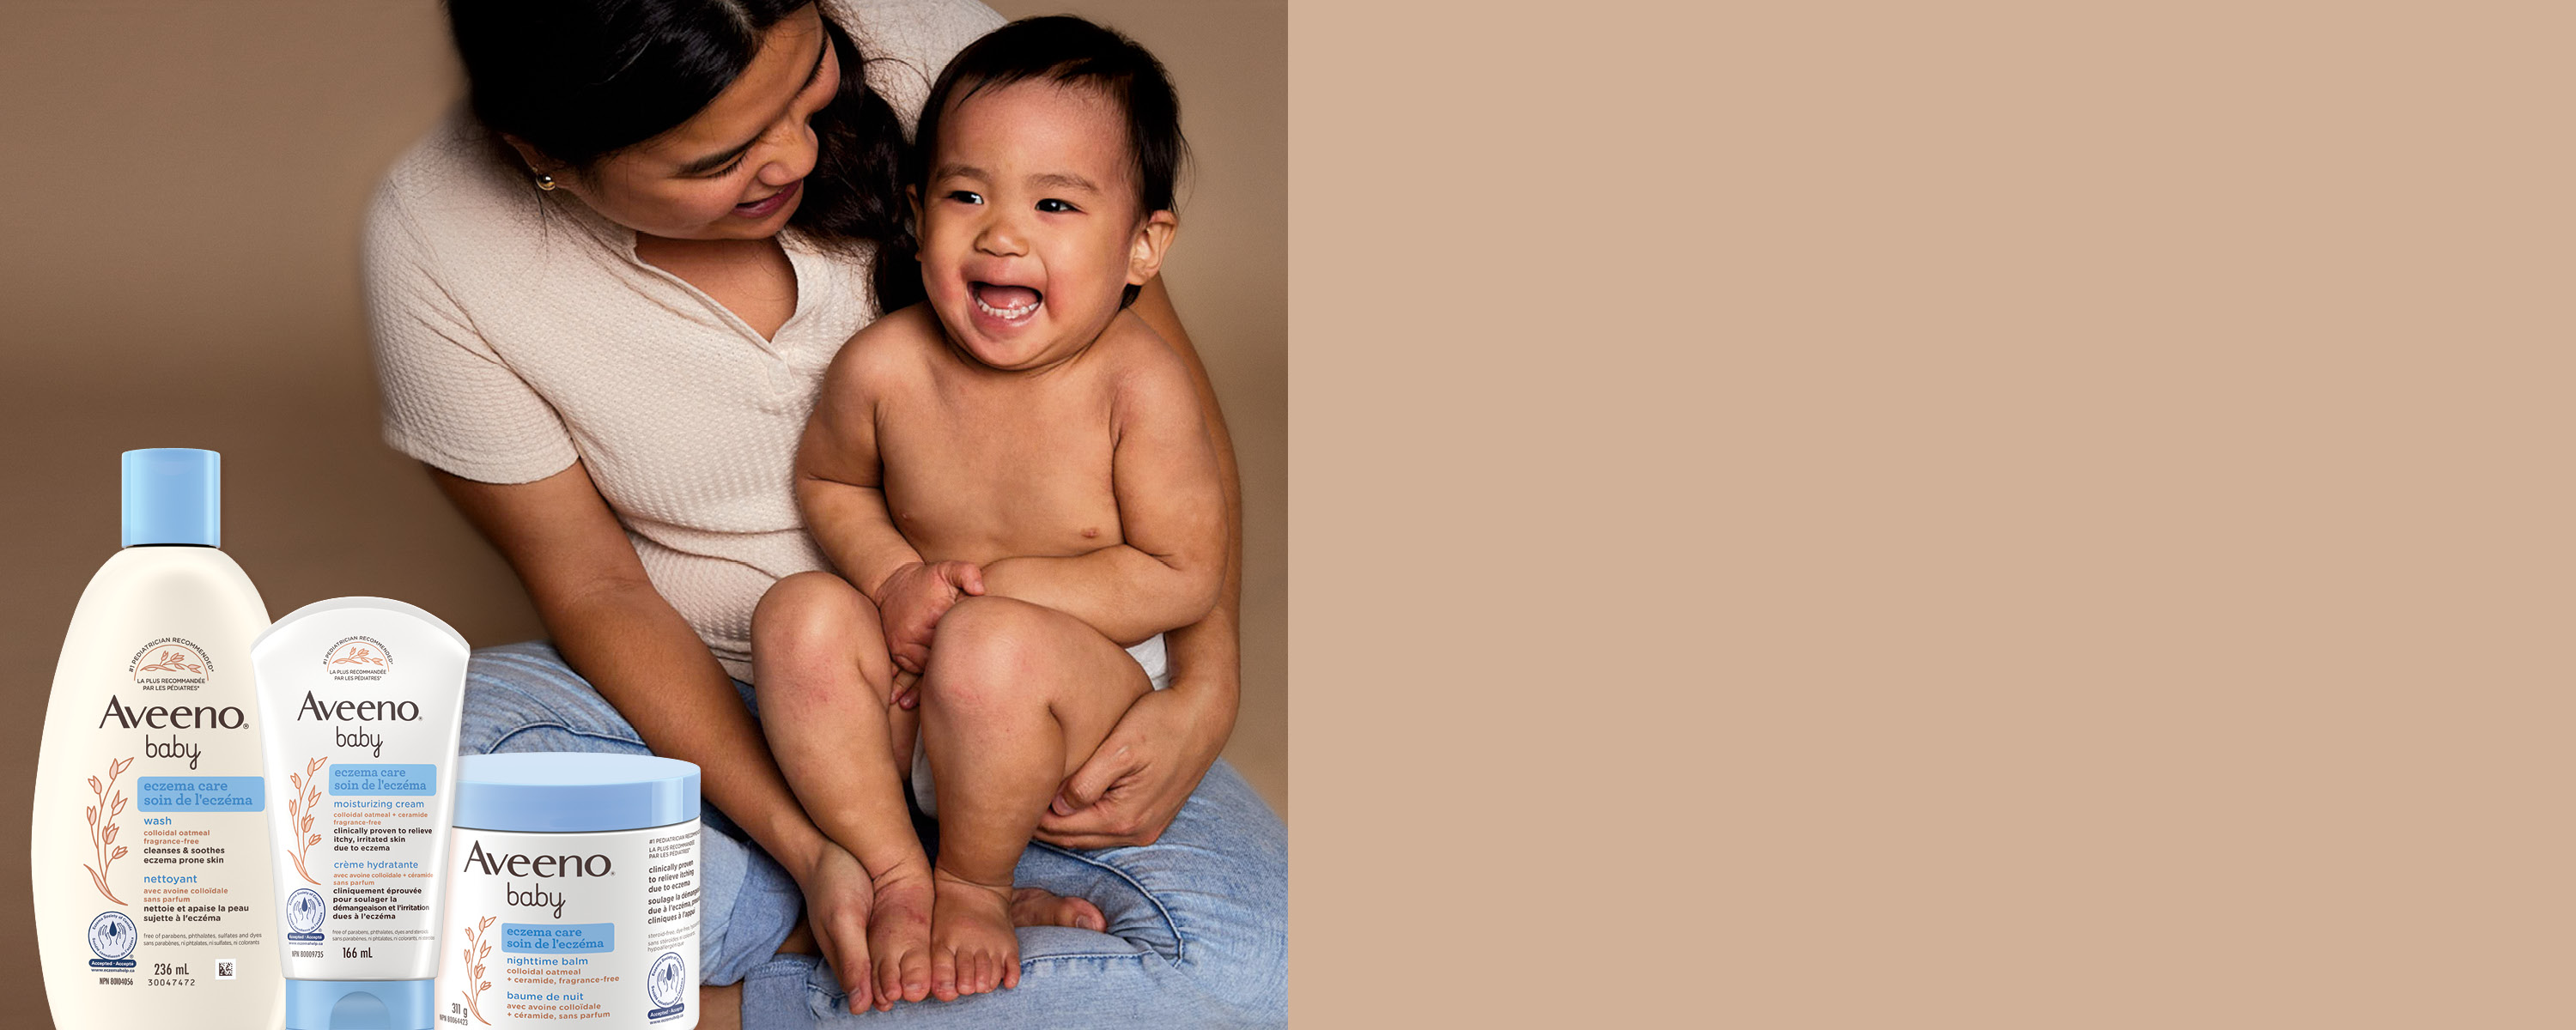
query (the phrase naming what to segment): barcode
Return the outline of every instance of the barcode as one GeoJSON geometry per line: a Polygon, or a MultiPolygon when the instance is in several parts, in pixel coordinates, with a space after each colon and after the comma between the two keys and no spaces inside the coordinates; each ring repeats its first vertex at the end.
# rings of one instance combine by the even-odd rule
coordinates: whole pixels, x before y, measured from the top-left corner
{"type": "Polygon", "coordinates": [[[215,961],[216,980],[229,980],[235,978],[235,961],[227,959],[223,959],[215,961]]]}

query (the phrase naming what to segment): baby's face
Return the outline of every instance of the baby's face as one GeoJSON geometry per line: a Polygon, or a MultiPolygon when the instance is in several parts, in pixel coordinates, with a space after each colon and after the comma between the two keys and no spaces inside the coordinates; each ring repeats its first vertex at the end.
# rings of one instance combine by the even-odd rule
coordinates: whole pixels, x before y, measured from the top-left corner
{"type": "Polygon", "coordinates": [[[921,258],[927,297],[951,338],[981,363],[1013,371],[1046,366],[1080,353],[1118,312],[1123,286],[1148,280],[1160,262],[1138,202],[1125,144],[1125,120],[1113,102],[1089,89],[1031,80],[980,91],[953,107],[943,120],[921,203],[921,258]]]}

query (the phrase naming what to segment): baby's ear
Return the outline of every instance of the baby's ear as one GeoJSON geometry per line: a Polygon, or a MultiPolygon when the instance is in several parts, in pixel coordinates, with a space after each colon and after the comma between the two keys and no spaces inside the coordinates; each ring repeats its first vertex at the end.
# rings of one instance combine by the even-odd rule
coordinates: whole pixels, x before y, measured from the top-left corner
{"type": "Polygon", "coordinates": [[[1131,245],[1130,266],[1127,284],[1142,285],[1157,275],[1177,230],[1177,217],[1171,210],[1157,210],[1149,215],[1138,229],[1131,245]]]}

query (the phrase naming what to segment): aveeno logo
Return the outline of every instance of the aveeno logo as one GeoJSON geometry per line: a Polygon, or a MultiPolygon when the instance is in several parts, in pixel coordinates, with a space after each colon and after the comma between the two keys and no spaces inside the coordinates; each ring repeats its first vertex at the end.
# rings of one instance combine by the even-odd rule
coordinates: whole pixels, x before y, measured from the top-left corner
{"type": "Polygon", "coordinates": [[[478,871],[486,875],[530,876],[539,878],[566,877],[598,877],[608,875],[613,871],[613,861],[606,854],[576,855],[572,854],[531,856],[511,853],[491,854],[481,848],[479,840],[471,844],[462,871],[478,871]]]}
{"type": "MultiPolygon", "coordinates": [[[[316,721],[337,720],[362,723],[374,721],[418,721],[421,717],[418,703],[407,700],[371,700],[355,701],[344,699],[325,704],[308,691],[297,711],[296,719],[301,722],[308,717],[316,721]]],[[[370,732],[363,726],[348,728],[333,726],[334,746],[365,752],[372,757],[382,757],[386,735],[370,732]]]]}
{"type": "MultiPolygon", "coordinates": [[[[247,715],[238,707],[152,705],[139,708],[125,706],[112,694],[96,727],[104,731],[112,721],[122,730],[174,730],[241,729],[247,726],[247,715]]],[[[185,759],[189,769],[196,769],[204,750],[203,741],[188,741],[174,732],[164,741],[147,732],[143,744],[142,757],[185,759]]]]}
{"type": "MultiPolygon", "coordinates": [[[[509,853],[487,853],[476,840],[471,844],[461,872],[479,872],[487,876],[525,876],[540,879],[563,877],[582,878],[607,876],[613,872],[613,861],[605,854],[528,855],[509,853]]],[[[549,890],[544,883],[534,884],[521,891],[517,884],[503,881],[504,904],[550,911],[555,919],[561,919],[569,894],[559,889],[549,890]]]]}
{"type": "Polygon", "coordinates": [[[400,721],[417,721],[421,718],[418,703],[407,700],[373,700],[355,701],[343,699],[327,704],[319,701],[309,690],[298,710],[297,719],[367,721],[395,720],[400,721]]]}
{"type": "Polygon", "coordinates": [[[97,728],[104,729],[112,720],[122,729],[238,729],[246,727],[246,714],[238,707],[152,705],[141,708],[123,706],[112,694],[97,728]]]}

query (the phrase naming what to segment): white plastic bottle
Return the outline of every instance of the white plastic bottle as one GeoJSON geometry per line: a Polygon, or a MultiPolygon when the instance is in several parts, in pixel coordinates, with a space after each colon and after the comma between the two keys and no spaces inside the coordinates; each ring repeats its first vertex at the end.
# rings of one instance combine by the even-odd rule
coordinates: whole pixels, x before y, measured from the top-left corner
{"type": "Polygon", "coordinates": [[[274,1028],[282,1019],[283,997],[276,942],[260,730],[249,644],[270,623],[259,592],[219,545],[219,458],[213,451],[174,448],[131,451],[123,455],[123,548],[89,581],[73,617],[49,697],[36,774],[29,862],[41,968],[55,1026],[103,1030],[152,1027],[274,1028]]]}

